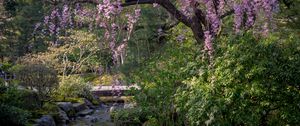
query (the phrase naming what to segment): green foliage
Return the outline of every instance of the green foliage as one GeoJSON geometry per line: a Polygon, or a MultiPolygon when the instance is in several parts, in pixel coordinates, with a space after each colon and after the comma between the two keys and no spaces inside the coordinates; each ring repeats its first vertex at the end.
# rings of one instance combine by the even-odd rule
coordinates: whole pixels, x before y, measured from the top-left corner
{"type": "Polygon", "coordinates": [[[22,57],[18,61],[23,64],[28,64],[26,63],[34,64],[38,63],[43,64],[47,66],[53,67],[60,74],[67,75],[83,73],[88,73],[97,72],[100,66],[104,67],[108,67],[112,62],[109,50],[104,47],[101,48],[98,43],[96,34],[94,34],[84,30],[73,30],[68,32],[68,36],[62,36],[58,39],[64,43],[62,45],[53,47],[49,47],[46,52],[38,53],[32,53],[22,57]]]}
{"type": "Polygon", "coordinates": [[[5,0],[4,5],[0,4],[0,9],[2,5],[6,10],[1,10],[0,14],[3,12],[6,16],[2,19],[2,15],[0,15],[0,34],[1,34],[0,39],[1,43],[0,44],[1,49],[0,52],[0,57],[4,59],[5,58],[10,61],[16,61],[17,57],[22,56],[30,52],[38,52],[42,51],[46,49],[45,47],[44,40],[35,37],[33,33],[34,29],[34,24],[35,24],[42,19],[45,8],[43,8],[43,2],[39,0],[20,1],[12,0],[5,0]],[[1,24],[3,20],[3,25],[1,24]]]}
{"type": "Polygon", "coordinates": [[[16,74],[17,78],[20,82],[20,84],[26,88],[32,89],[33,90],[37,90],[39,98],[42,100],[48,100],[54,90],[58,85],[58,80],[56,71],[51,68],[47,67],[43,65],[37,64],[28,64],[30,65],[25,65],[17,66],[14,68],[12,68],[16,74]]]}
{"type": "Polygon", "coordinates": [[[291,38],[284,40],[273,37],[266,39],[256,39],[250,35],[246,35],[229,38],[222,38],[218,43],[213,68],[207,69],[200,68],[199,76],[194,76],[184,82],[187,84],[187,89],[179,89],[176,95],[176,103],[178,111],[186,114],[191,125],[275,125],[295,125],[299,124],[300,110],[299,104],[300,96],[300,90],[299,86],[300,80],[299,76],[300,68],[300,47],[299,38],[291,38]]]}
{"type": "Polygon", "coordinates": [[[92,85],[96,86],[101,85],[111,85],[113,83],[114,77],[119,79],[121,78],[116,76],[118,75],[102,74],[103,75],[95,74],[87,74],[83,75],[83,77],[85,82],[89,82],[93,84],[92,85]]]}
{"type": "Polygon", "coordinates": [[[32,91],[24,90],[17,89],[15,86],[11,87],[1,86],[4,90],[3,94],[1,94],[0,101],[2,103],[4,103],[9,106],[13,106],[24,109],[28,110],[32,110],[36,108],[39,108],[41,104],[39,99],[36,93],[32,91]]]}
{"type": "Polygon", "coordinates": [[[278,16],[278,17],[281,21],[279,23],[280,25],[284,25],[290,28],[295,30],[298,29],[299,31],[300,27],[299,25],[300,21],[299,19],[300,15],[299,13],[300,11],[300,0],[283,0],[279,1],[283,4],[281,4],[281,11],[278,16]]]}
{"type": "Polygon", "coordinates": [[[161,125],[178,125],[182,124],[183,118],[179,116],[176,120],[173,115],[176,115],[176,112],[174,108],[174,94],[176,93],[176,89],[184,85],[181,82],[187,78],[190,75],[195,73],[195,71],[184,71],[183,68],[191,66],[191,62],[197,57],[197,53],[194,52],[199,52],[194,43],[190,41],[185,43],[179,43],[175,41],[167,42],[163,48],[162,46],[160,51],[153,55],[153,57],[140,67],[136,71],[131,73],[128,77],[132,78],[132,83],[136,83],[140,86],[142,91],[136,91],[135,99],[140,107],[144,110],[154,107],[156,108],[153,113],[153,115],[148,115],[151,117],[155,117],[159,121],[161,125]]]}
{"type": "Polygon", "coordinates": [[[0,124],[3,125],[23,125],[27,124],[28,118],[30,117],[30,113],[29,112],[19,108],[13,106],[9,106],[4,104],[0,104],[0,124]]]}
{"type": "Polygon", "coordinates": [[[1,65],[0,66],[0,70],[7,71],[14,65],[11,64],[6,62],[4,63],[0,63],[1,65]]]}
{"type": "Polygon", "coordinates": [[[123,125],[127,124],[128,125],[140,125],[144,123],[146,121],[152,116],[149,115],[155,115],[153,109],[149,108],[148,109],[138,108],[132,108],[130,109],[123,109],[114,111],[110,113],[111,117],[114,121],[115,122],[119,123],[123,125]]]}
{"type": "MultiPolygon", "coordinates": [[[[0,82],[0,90],[1,88],[0,95],[0,124],[3,125],[25,125],[27,122],[27,120],[31,115],[29,111],[26,110],[31,109],[32,109],[31,103],[27,103],[28,101],[25,99],[24,99],[28,93],[28,92],[23,90],[19,90],[14,86],[8,87],[3,84],[5,83],[0,82]]],[[[37,102],[38,101],[32,103],[33,104],[37,102]]]]}
{"type": "Polygon", "coordinates": [[[90,98],[91,96],[91,91],[90,93],[91,88],[91,84],[84,81],[84,79],[78,76],[65,76],[67,77],[63,77],[56,92],[57,92],[57,95],[64,98],[70,97],[73,98],[80,98],[78,97],[90,98]]]}

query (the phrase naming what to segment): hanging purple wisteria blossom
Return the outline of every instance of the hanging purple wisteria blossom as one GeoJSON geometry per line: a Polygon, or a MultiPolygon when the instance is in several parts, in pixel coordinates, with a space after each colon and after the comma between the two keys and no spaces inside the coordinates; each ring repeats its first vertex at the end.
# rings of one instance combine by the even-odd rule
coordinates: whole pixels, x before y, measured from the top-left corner
{"type": "MultiPolygon", "coordinates": [[[[279,8],[278,0],[176,0],[180,8],[177,8],[169,4],[174,4],[168,0],[164,1],[162,0],[152,1],[150,0],[149,4],[153,4],[154,7],[159,6],[165,8],[179,20],[195,31],[196,31],[191,24],[195,24],[195,21],[202,21],[197,25],[202,25],[199,30],[202,34],[198,32],[193,32],[195,36],[202,35],[201,38],[196,40],[198,41],[202,40],[204,44],[204,51],[205,49],[211,58],[213,54],[213,41],[219,33],[222,26],[222,21],[225,15],[231,15],[230,12],[233,12],[233,28],[236,34],[243,34],[244,30],[253,29],[265,37],[274,27],[272,21],[274,13],[278,12],[279,8]],[[199,17],[203,17],[199,20],[194,20],[195,17],[199,17]],[[179,10],[174,12],[174,8],[169,8],[174,7],[179,10]]],[[[136,8],[134,12],[125,14],[127,23],[124,24],[116,23],[123,9],[122,2],[121,0],[104,0],[97,2],[97,9],[87,9],[79,3],[72,5],[65,4],[60,7],[56,7],[51,11],[49,15],[44,17],[43,24],[37,25],[35,29],[39,27],[43,27],[42,32],[44,34],[48,34],[51,36],[58,36],[63,33],[64,28],[65,29],[77,27],[79,28],[84,27],[88,27],[90,32],[94,29],[99,28],[104,30],[103,36],[104,40],[100,40],[107,43],[113,55],[115,63],[117,63],[119,58],[125,52],[123,52],[128,44],[127,43],[133,30],[134,26],[137,22],[140,15],[141,10],[136,8]],[[119,38],[121,36],[124,38],[119,38]]],[[[138,0],[136,4],[140,4],[138,0]]]]}

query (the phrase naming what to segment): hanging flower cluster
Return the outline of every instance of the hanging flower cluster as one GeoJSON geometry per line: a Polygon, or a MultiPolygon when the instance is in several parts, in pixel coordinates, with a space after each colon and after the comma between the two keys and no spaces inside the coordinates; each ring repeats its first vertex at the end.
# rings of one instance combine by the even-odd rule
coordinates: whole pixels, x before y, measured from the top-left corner
{"type": "Polygon", "coordinates": [[[107,43],[112,53],[115,63],[119,62],[118,60],[120,55],[123,55],[127,46],[127,43],[130,38],[130,34],[133,30],[134,25],[137,21],[140,15],[140,9],[136,9],[133,14],[126,14],[127,20],[127,24],[121,24],[116,22],[120,19],[120,14],[122,11],[121,0],[104,0],[97,5],[97,9],[87,9],[79,3],[75,4],[75,6],[65,5],[61,7],[56,7],[52,10],[50,14],[44,17],[43,23],[37,23],[35,27],[35,33],[38,30],[42,30],[43,35],[48,35],[55,38],[55,45],[57,42],[57,38],[54,37],[61,35],[63,30],[70,28],[75,28],[75,27],[79,28],[88,26],[89,30],[91,31],[94,29],[99,28],[104,30],[103,38],[100,42],[107,43]],[[126,30],[122,29],[126,26],[126,30]],[[119,34],[124,34],[120,36],[119,34]],[[119,38],[122,36],[123,38],[119,38]]]}
{"type": "Polygon", "coordinates": [[[195,4],[196,0],[180,0],[181,8],[182,12],[186,15],[188,16],[186,17],[190,17],[194,14],[194,10],[193,5],[195,4]]]}
{"type": "Polygon", "coordinates": [[[133,27],[136,22],[137,24],[137,21],[140,16],[140,9],[136,9],[133,14],[126,14],[127,20],[127,25],[123,26],[120,24],[116,23],[119,15],[122,11],[121,2],[120,0],[113,2],[109,0],[104,0],[103,3],[100,3],[97,8],[98,8],[98,12],[97,14],[96,21],[99,26],[105,30],[104,39],[109,43],[109,47],[112,52],[113,59],[116,64],[119,62],[123,63],[123,59],[125,56],[125,51],[127,47],[127,43],[130,38],[130,35],[133,30],[133,27]],[[122,33],[125,37],[120,40],[122,40],[121,42],[117,42],[117,37],[118,39],[121,35],[116,34],[118,33],[122,33]],[[125,31],[121,28],[123,27],[127,28],[126,29],[125,31]],[[120,59],[121,57],[121,61],[119,61],[120,59]]]}
{"type": "MultiPolygon", "coordinates": [[[[65,4],[62,8],[57,7],[47,16],[44,17],[44,22],[36,24],[36,29],[41,26],[47,27],[46,29],[42,29],[42,32],[51,36],[57,36],[62,33],[62,29],[78,27],[81,27],[88,23],[90,31],[93,28],[100,28],[104,29],[103,41],[107,42],[110,49],[111,49],[115,62],[118,62],[118,56],[123,55],[135,23],[136,23],[140,15],[140,9],[136,9],[134,13],[126,14],[127,22],[122,24],[116,22],[120,19],[120,14],[123,9],[121,5],[122,0],[103,0],[97,7],[97,9],[85,9],[80,4],[76,4],[74,8],[65,4]]],[[[244,29],[255,28],[260,33],[267,35],[272,25],[273,14],[278,11],[278,0],[178,0],[183,14],[188,18],[195,16],[196,9],[201,9],[205,15],[206,23],[204,29],[204,42],[205,44],[204,49],[212,58],[213,52],[213,40],[220,30],[222,23],[221,17],[231,9],[234,13],[234,30],[236,34],[240,34],[244,29]],[[257,24],[264,27],[255,27],[257,24]]],[[[154,2],[153,6],[157,6],[158,4],[154,2]]]]}
{"type": "Polygon", "coordinates": [[[278,0],[226,0],[228,1],[222,0],[180,0],[182,12],[188,17],[194,13],[194,9],[195,1],[202,5],[204,5],[206,17],[206,21],[208,24],[204,30],[204,42],[205,44],[204,49],[211,57],[213,51],[212,42],[214,38],[220,29],[222,23],[221,16],[226,13],[225,9],[234,11],[234,27],[235,33],[239,34],[244,28],[248,29],[255,26],[255,24],[264,23],[259,25],[262,26],[259,30],[263,35],[267,35],[271,27],[271,23],[273,16],[274,12],[278,12],[278,0]]]}

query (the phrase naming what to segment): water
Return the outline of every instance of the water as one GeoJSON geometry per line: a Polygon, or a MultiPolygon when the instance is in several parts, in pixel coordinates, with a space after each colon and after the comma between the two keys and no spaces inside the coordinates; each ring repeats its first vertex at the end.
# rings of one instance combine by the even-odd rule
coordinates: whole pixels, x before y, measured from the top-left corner
{"type": "Polygon", "coordinates": [[[84,117],[77,117],[75,120],[71,121],[69,125],[72,126],[115,126],[115,123],[111,120],[110,115],[110,111],[118,109],[123,109],[126,104],[122,103],[109,103],[109,104],[98,106],[94,109],[94,113],[90,115],[88,115],[84,117]]]}

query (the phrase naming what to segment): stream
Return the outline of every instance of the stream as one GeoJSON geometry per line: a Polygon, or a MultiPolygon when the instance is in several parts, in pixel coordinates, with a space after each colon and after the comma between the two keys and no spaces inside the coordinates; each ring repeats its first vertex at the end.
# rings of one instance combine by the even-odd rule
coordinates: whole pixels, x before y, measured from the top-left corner
{"type": "Polygon", "coordinates": [[[111,120],[110,115],[110,111],[118,109],[123,109],[126,104],[122,103],[110,103],[106,104],[103,104],[99,106],[95,106],[97,107],[94,109],[93,109],[94,111],[91,115],[87,115],[83,117],[78,117],[74,120],[70,121],[69,126],[115,126],[115,123],[111,120]]]}

